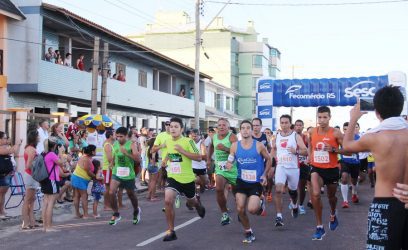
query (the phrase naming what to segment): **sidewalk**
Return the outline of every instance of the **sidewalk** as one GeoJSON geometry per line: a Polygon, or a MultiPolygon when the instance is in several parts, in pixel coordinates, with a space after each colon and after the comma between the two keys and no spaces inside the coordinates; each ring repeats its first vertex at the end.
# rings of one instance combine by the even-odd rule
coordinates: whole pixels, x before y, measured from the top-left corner
{"type": "MultiPolygon", "coordinates": [[[[60,204],[56,203],[54,207],[54,216],[55,221],[62,221],[66,219],[59,217],[65,217],[67,216],[72,217],[73,213],[72,206],[73,208],[73,202],[65,202],[64,204],[60,204]]],[[[21,220],[21,216],[22,202],[18,207],[14,208],[7,209],[5,210],[7,214],[8,218],[0,219],[0,225],[5,224],[15,224],[16,222],[21,220]]],[[[17,206],[23,196],[19,195],[17,196],[13,196],[9,202],[8,206],[17,206]]],[[[139,178],[136,178],[136,185],[137,193],[139,194],[147,191],[147,186],[141,186],[139,178]]],[[[88,198],[89,202],[88,207],[90,213],[92,213],[92,209],[93,199],[90,194],[91,186],[92,188],[91,182],[88,189],[88,194],[89,194],[88,198]]],[[[36,199],[34,209],[38,211],[34,212],[36,217],[40,219],[41,213],[41,209],[38,210],[39,206],[38,202],[36,199]]],[[[98,209],[103,209],[103,196],[99,203],[100,208],[98,209]]],[[[10,188],[6,194],[6,202],[9,197],[10,193],[10,188]]],[[[126,194],[122,197],[125,202],[128,198],[126,194]]],[[[40,201],[42,206],[42,199],[41,201],[40,201]]]]}

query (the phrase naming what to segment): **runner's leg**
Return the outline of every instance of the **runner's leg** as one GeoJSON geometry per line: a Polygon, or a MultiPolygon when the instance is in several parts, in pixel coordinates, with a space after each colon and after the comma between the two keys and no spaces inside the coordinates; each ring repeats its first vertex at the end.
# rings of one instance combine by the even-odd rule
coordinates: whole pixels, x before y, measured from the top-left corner
{"type": "Polygon", "coordinates": [[[174,230],[174,221],[175,217],[174,204],[176,197],[177,193],[175,190],[167,188],[165,191],[165,213],[168,226],[169,231],[170,230],[174,230]]]}
{"type": "Polygon", "coordinates": [[[318,173],[314,172],[315,173],[311,173],[311,178],[312,194],[311,198],[312,200],[313,208],[315,212],[316,222],[317,222],[317,226],[319,226],[323,225],[322,220],[322,209],[323,207],[321,199],[321,194],[320,192],[323,185],[323,181],[321,177],[320,177],[318,173]]]}

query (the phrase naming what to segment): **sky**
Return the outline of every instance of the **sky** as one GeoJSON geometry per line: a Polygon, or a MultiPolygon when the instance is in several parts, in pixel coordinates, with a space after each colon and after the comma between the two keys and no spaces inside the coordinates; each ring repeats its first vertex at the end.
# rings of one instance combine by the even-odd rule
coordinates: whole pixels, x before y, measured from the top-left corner
{"type": "MultiPolygon", "coordinates": [[[[393,3],[354,5],[316,6],[268,6],[228,5],[219,16],[224,17],[224,24],[244,28],[249,20],[254,21],[256,30],[259,34],[259,39],[268,38],[270,44],[281,51],[281,78],[292,78],[292,74],[297,78],[329,78],[385,75],[390,71],[398,70],[408,73],[408,10],[408,1],[393,3]]],[[[146,24],[154,22],[154,13],[159,10],[185,10],[194,19],[194,10],[195,0],[76,0],[44,0],[44,2],[60,6],[110,29],[124,35],[142,33],[145,29],[146,24]]],[[[369,2],[373,0],[232,0],[232,2],[249,3],[288,3],[292,4],[319,3],[346,3],[369,2]]],[[[223,6],[222,4],[204,1],[204,10],[201,22],[207,25],[223,6]]],[[[294,118],[310,119],[315,109],[296,108],[294,112],[294,118]]],[[[335,108],[339,115],[334,118],[333,125],[339,125],[344,122],[350,108],[335,108]]],[[[362,129],[370,128],[376,120],[372,113],[362,121],[362,129]]],[[[287,113],[287,109],[282,108],[279,113],[287,113]]]]}

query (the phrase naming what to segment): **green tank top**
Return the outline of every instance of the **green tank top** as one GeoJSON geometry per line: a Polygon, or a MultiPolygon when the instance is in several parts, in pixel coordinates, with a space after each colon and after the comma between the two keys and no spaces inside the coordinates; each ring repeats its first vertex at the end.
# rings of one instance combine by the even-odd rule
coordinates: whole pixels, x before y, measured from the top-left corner
{"type": "MultiPolygon", "coordinates": [[[[123,154],[120,149],[120,145],[118,141],[116,141],[113,146],[114,160],[114,165],[113,169],[112,174],[121,179],[126,180],[130,180],[135,179],[134,164],[134,160],[129,157],[123,154]]],[[[128,154],[132,153],[131,147],[132,143],[132,141],[127,141],[124,146],[128,154]]]]}
{"type": "Polygon", "coordinates": [[[223,161],[223,162],[228,160],[229,153],[226,152],[222,150],[217,149],[217,145],[221,143],[222,144],[226,147],[230,148],[232,144],[230,141],[231,132],[229,132],[225,138],[221,140],[219,139],[218,138],[218,134],[215,134],[213,137],[213,142],[215,157],[215,161],[218,162],[223,161]]]}
{"type": "Polygon", "coordinates": [[[103,145],[103,163],[102,170],[108,170],[109,168],[109,163],[108,159],[104,150],[105,150],[105,146],[108,144],[111,148],[112,156],[113,154],[113,147],[110,143],[106,142],[103,145]]]}

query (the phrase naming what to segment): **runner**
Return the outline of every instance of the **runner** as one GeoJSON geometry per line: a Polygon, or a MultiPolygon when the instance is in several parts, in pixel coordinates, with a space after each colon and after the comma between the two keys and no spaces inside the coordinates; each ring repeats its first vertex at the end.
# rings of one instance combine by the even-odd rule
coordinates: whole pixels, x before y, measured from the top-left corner
{"type": "MultiPolygon", "coordinates": [[[[300,171],[298,189],[299,195],[298,200],[299,210],[299,214],[303,215],[307,213],[303,205],[306,195],[306,186],[309,191],[309,193],[311,188],[310,183],[310,167],[308,164],[308,157],[303,155],[299,155],[298,157],[299,161],[299,167],[300,171]]],[[[296,120],[294,129],[297,134],[299,135],[306,146],[307,148],[307,138],[305,134],[303,134],[304,124],[305,123],[301,120],[296,120]]]]}
{"type": "MultiPolygon", "coordinates": [[[[267,150],[268,154],[271,151],[271,147],[268,141],[268,137],[267,137],[266,133],[261,132],[262,126],[262,120],[259,118],[256,118],[252,119],[252,125],[253,129],[252,138],[262,143],[267,150]]],[[[261,197],[261,199],[271,193],[268,193],[267,185],[266,185],[263,190],[261,197]]],[[[262,216],[266,216],[266,210],[267,209],[263,210],[262,216]]],[[[267,178],[267,180],[270,184],[271,187],[272,185],[271,180],[268,180],[271,178],[267,178]]],[[[265,176],[270,176],[267,172],[265,176]]],[[[272,198],[270,194],[270,199],[272,198]]],[[[266,160],[265,163],[266,165],[266,160]]]]}
{"type": "MultiPolygon", "coordinates": [[[[209,179],[208,189],[214,189],[216,185],[215,184],[215,173],[214,175],[215,170],[215,166],[214,162],[215,158],[213,153],[211,156],[211,161],[209,164],[207,161],[207,171],[209,179]]],[[[204,143],[206,147],[206,150],[208,153],[210,145],[212,144],[212,140],[213,136],[215,133],[215,131],[213,127],[209,127],[208,132],[207,138],[205,138],[204,143]]],[[[208,158],[204,159],[207,160],[207,159],[208,158]]]]}
{"type": "Polygon", "coordinates": [[[277,216],[275,220],[275,226],[283,226],[282,205],[282,193],[284,192],[286,181],[288,184],[288,191],[291,198],[292,211],[291,213],[294,218],[298,217],[299,209],[297,204],[298,192],[297,193],[300,171],[298,161],[298,155],[307,155],[307,149],[300,135],[290,129],[292,118],[288,115],[282,115],[280,118],[280,125],[282,130],[277,134],[276,138],[272,143],[272,156],[277,158],[277,165],[275,173],[275,188],[276,196],[275,201],[277,216]]]}
{"type": "Polygon", "coordinates": [[[372,188],[374,188],[375,184],[375,178],[376,180],[375,173],[375,160],[371,152],[370,152],[367,158],[368,164],[368,174],[370,182],[371,189],[372,188]]]}
{"type": "Polygon", "coordinates": [[[337,163],[338,161],[337,154],[346,152],[338,147],[342,144],[343,135],[340,130],[330,127],[329,124],[331,117],[331,112],[329,107],[325,106],[320,106],[317,111],[318,122],[319,126],[311,130],[308,143],[309,147],[309,152],[311,167],[312,202],[317,224],[317,228],[312,238],[314,240],[321,240],[325,236],[325,232],[322,221],[322,214],[321,187],[326,184],[330,208],[330,217],[329,228],[334,231],[338,225],[338,220],[336,212],[337,198],[336,193],[339,177],[339,169],[337,163]]]}
{"type": "Polygon", "coordinates": [[[184,194],[186,197],[188,206],[195,207],[198,215],[203,219],[205,215],[205,209],[195,195],[195,177],[192,168],[192,160],[201,161],[202,158],[199,151],[196,147],[194,142],[190,139],[182,136],[183,124],[182,119],[174,117],[170,121],[170,132],[172,139],[166,141],[167,153],[163,161],[167,163],[169,169],[168,174],[168,184],[165,190],[165,211],[168,228],[166,235],[163,239],[163,241],[171,241],[177,239],[174,229],[174,224],[175,216],[174,205],[177,195],[184,194]]]}
{"type": "Polygon", "coordinates": [[[103,160],[102,158],[103,163],[102,170],[104,178],[105,190],[106,190],[104,194],[104,210],[111,210],[109,193],[112,174],[112,169],[114,165],[113,146],[115,139],[114,131],[110,130],[107,130],[105,134],[106,139],[103,145],[103,160]]]}
{"type": "Polygon", "coordinates": [[[253,126],[249,120],[243,120],[240,125],[240,132],[242,136],[242,140],[232,144],[226,167],[228,169],[232,169],[236,157],[238,174],[236,189],[236,201],[238,214],[245,231],[244,243],[250,243],[254,241],[255,237],[250,225],[246,210],[250,213],[253,214],[261,215],[265,207],[265,200],[261,198],[263,187],[267,183],[265,174],[270,171],[272,165],[270,156],[264,145],[251,137],[253,126]],[[245,207],[248,201],[247,210],[245,207]]]}
{"type": "MultiPolygon", "coordinates": [[[[404,99],[399,87],[391,86],[387,86],[378,90],[375,95],[373,100],[376,116],[381,122],[379,126],[371,130],[363,136],[357,141],[353,141],[353,131],[347,131],[344,140],[344,148],[353,153],[370,151],[373,155],[376,161],[376,167],[377,181],[375,187],[375,192],[373,201],[370,206],[368,216],[367,249],[408,249],[408,243],[408,206],[396,198],[402,190],[396,189],[398,183],[408,183],[408,123],[400,116],[404,103],[404,99]]],[[[358,103],[350,112],[350,121],[349,126],[354,127],[359,119],[364,113],[360,111],[360,104],[358,103]]]]}
{"type": "MultiPolygon", "coordinates": [[[[349,179],[351,176],[352,196],[352,203],[358,203],[359,201],[357,194],[357,190],[358,180],[360,168],[360,162],[358,154],[352,154],[350,155],[341,155],[341,182],[340,186],[343,199],[342,208],[349,208],[348,195],[349,186],[348,188],[349,179]]],[[[358,129],[356,125],[354,132],[354,140],[360,139],[360,136],[358,134],[358,129]]],[[[345,122],[343,125],[343,131],[345,134],[349,127],[349,122],[345,122]]]]}
{"type": "Polygon", "coordinates": [[[208,179],[206,163],[205,161],[206,159],[206,148],[204,144],[202,139],[201,139],[199,131],[197,129],[193,129],[192,131],[191,129],[189,136],[195,143],[196,147],[199,151],[201,154],[203,160],[201,161],[192,161],[192,163],[193,171],[196,176],[196,181],[195,179],[196,185],[200,186],[199,187],[199,191],[197,188],[196,193],[198,199],[199,197],[199,193],[203,193],[205,189],[206,184],[208,183],[208,179]]]}
{"type": "MultiPolygon", "coordinates": [[[[152,148],[151,153],[155,153],[159,151],[160,151],[161,158],[162,162],[167,154],[166,141],[171,139],[172,138],[170,134],[170,121],[166,121],[165,124],[165,131],[162,132],[158,134],[155,140],[153,150],[152,148]]],[[[159,185],[160,188],[164,187],[164,183],[167,175],[166,169],[167,165],[162,165],[162,166],[159,171],[158,181],[159,185]]]]}
{"type": "MultiPolygon", "coordinates": [[[[358,155],[360,163],[359,166],[360,167],[359,172],[358,183],[361,183],[365,181],[368,169],[368,156],[369,152],[360,152],[358,155]]],[[[362,131],[360,134],[360,127],[359,123],[357,123],[356,128],[356,134],[360,135],[358,136],[360,137],[364,135],[364,134],[362,131]]],[[[357,185],[358,187],[358,184],[357,185]]]]}
{"type": "Polygon", "coordinates": [[[211,155],[215,152],[215,162],[216,184],[216,190],[217,202],[219,206],[222,213],[221,221],[221,225],[227,225],[231,223],[231,218],[229,214],[228,215],[227,202],[225,191],[226,185],[228,184],[232,185],[233,193],[236,184],[237,172],[236,164],[231,169],[227,170],[225,167],[230,152],[230,148],[232,144],[238,140],[236,135],[228,131],[230,126],[228,120],[224,118],[220,118],[217,123],[218,129],[217,133],[214,134],[212,142],[209,147],[209,151],[207,155],[207,167],[210,167],[211,161],[211,155]]]}
{"type": "MultiPolygon", "coordinates": [[[[272,202],[273,200],[272,196],[273,178],[273,173],[268,173],[267,176],[267,184],[265,194],[266,192],[266,199],[268,202],[272,202]]],[[[268,128],[265,128],[264,133],[267,136],[269,148],[268,150],[269,154],[271,151],[271,147],[272,141],[274,137],[272,130],[268,128]]],[[[276,168],[276,162],[275,158],[272,157],[272,167],[275,168],[276,168]]]]}
{"type": "Polygon", "coordinates": [[[128,132],[125,127],[121,127],[116,130],[116,135],[117,141],[113,144],[114,166],[112,172],[112,176],[109,195],[111,196],[111,207],[113,211],[113,215],[109,223],[111,225],[116,225],[119,220],[121,220],[121,217],[118,211],[117,192],[119,188],[125,189],[134,209],[133,216],[133,225],[140,223],[141,210],[138,204],[137,196],[134,191],[135,187],[135,179],[134,162],[140,160],[140,155],[136,144],[126,138],[128,132]]]}

